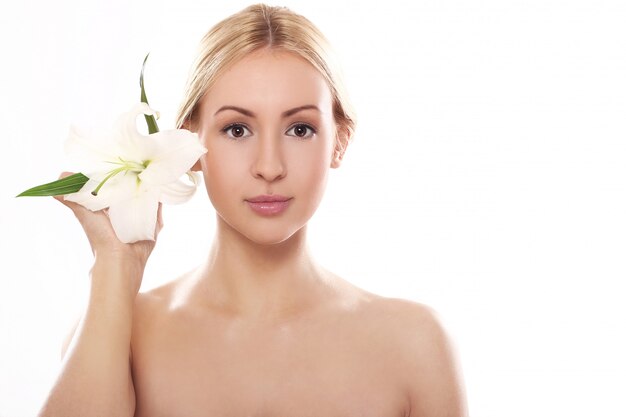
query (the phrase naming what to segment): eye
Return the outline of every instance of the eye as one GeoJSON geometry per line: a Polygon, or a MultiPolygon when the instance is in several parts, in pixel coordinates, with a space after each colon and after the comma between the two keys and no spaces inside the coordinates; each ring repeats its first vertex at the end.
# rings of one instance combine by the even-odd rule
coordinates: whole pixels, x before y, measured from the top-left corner
{"type": "Polygon", "coordinates": [[[230,124],[223,128],[221,131],[226,134],[229,138],[234,139],[241,139],[251,135],[251,133],[245,125],[241,124],[230,124]]]}
{"type": "Polygon", "coordinates": [[[313,136],[316,132],[314,128],[306,124],[300,123],[295,125],[288,130],[286,134],[291,136],[295,136],[299,138],[309,138],[313,136]]]}

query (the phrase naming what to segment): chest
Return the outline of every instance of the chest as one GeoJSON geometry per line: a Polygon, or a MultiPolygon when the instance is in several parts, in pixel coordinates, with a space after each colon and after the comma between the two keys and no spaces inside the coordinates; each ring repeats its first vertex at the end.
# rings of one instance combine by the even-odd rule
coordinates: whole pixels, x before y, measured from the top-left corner
{"type": "Polygon", "coordinates": [[[155,329],[142,329],[133,340],[133,376],[137,401],[137,416],[234,416],[274,417],[279,416],[359,416],[366,417],[403,416],[406,404],[400,367],[391,344],[377,330],[351,326],[342,322],[328,323],[319,322],[309,325],[251,329],[241,325],[213,320],[207,322],[167,320],[155,329]]]}

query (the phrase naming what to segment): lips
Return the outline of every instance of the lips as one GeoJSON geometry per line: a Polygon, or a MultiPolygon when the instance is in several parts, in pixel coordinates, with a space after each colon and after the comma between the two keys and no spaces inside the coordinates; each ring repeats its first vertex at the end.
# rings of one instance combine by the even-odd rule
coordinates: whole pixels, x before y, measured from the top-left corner
{"type": "Polygon", "coordinates": [[[262,195],[251,198],[245,200],[251,209],[258,214],[265,216],[272,216],[277,215],[285,211],[288,207],[292,199],[293,198],[277,195],[262,195]]]}

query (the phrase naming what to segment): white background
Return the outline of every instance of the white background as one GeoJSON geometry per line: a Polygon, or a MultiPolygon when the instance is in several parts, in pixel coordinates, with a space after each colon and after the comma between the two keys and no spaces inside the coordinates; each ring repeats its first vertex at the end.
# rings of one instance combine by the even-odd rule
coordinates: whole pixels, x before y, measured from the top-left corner
{"type": "MultiPolygon", "coordinates": [[[[358,132],[342,167],[332,173],[327,194],[310,227],[311,246],[320,262],[355,284],[375,293],[423,302],[438,310],[456,345],[463,369],[472,417],[626,416],[626,312],[623,281],[626,277],[626,2],[615,0],[516,0],[383,2],[285,1],[281,3],[308,17],[321,28],[337,49],[359,117],[358,132]]],[[[91,258],[87,242],[68,210],[50,198],[14,199],[21,190],[56,178],[62,170],[69,170],[61,149],[71,122],[84,126],[106,126],[138,100],[138,75],[144,54],[152,52],[145,75],[151,105],[162,112],[160,127],[170,129],[197,42],[211,25],[246,6],[249,2],[196,0],[156,1],[24,1],[4,6],[0,18],[0,121],[2,152],[0,184],[0,417],[33,416],[58,372],[60,342],[82,308],[91,258]]],[[[202,188],[190,204],[166,208],[165,227],[149,265],[143,288],[148,289],[177,276],[201,261],[213,236],[214,212],[202,188]]]]}

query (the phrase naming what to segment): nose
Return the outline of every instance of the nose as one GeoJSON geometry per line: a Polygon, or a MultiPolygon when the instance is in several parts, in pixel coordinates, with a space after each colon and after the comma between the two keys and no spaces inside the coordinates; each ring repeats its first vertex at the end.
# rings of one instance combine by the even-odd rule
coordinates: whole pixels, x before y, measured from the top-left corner
{"type": "Polygon", "coordinates": [[[257,144],[256,157],[252,169],[254,177],[263,179],[268,182],[272,182],[282,178],[286,175],[286,167],[280,143],[280,137],[275,137],[265,136],[260,138],[257,144]]]}

